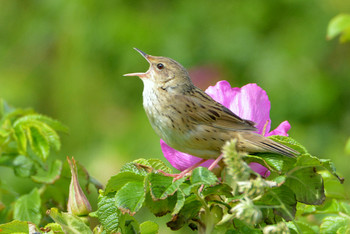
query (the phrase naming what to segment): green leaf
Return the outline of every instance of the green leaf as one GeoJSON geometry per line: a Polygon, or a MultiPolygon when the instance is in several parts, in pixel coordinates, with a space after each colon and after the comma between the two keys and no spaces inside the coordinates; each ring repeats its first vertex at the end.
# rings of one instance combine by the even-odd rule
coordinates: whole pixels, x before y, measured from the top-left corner
{"type": "Polygon", "coordinates": [[[281,185],[283,186],[271,188],[263,197],[256,202],[256,205],[260,205],[265,206],[267,205],[274,209],[278,215],[279,215],[288,221],[293,219],[295,215],[297,202],[295,196],[295,195],[292,190],[288,187],[284,185],[281,185]]]}
{"type": "Polygon", "coordinates": [[[325,217],[322,221],[322,223],[320,226],[320,233],[345,233],[344,230],[349,229],[350,229],[350,220],[348,217],[334,216],[327,216],[329,217],[325,217]]]}
{"type": "Polygon", "coordinates": [[[328,159],[320,159],[309,154],[306,154],[302,155],[297,158],[297,163],[294,165],[303,167],[308,166],[320,168],[328,170],[331,174],[335,176],[342,184],[344,180],[344,179],[339,177],[336,173],[336,170],[333,163],[328,159]]]}
{"type": "Polygon", "coordinates": [[[50,146],[48,140],[45,135],[41,132],[39,128],[35,127],[31,127],[30,126],[29,131],[27,134],[29,141],[31,147],[34,153],[42,159],[40,160],[46,161],[50,151],[50,146]]]}
{"type": "Polygon", "coordinates": [[[120,190],[126,183],[131,182],[143,182],[145,177],[139,174],[135,174],[134,172],[126,171],[122,172],[121,172],[114,176],[113,176],[108,180],[105,191],[104,193],[106,194],[120,190]]]}
{"type": "Polygon", "coordinates": [[[334,199],[330,199],[325,202],[321,206],[317,206],[316,209],[317,209],[317,213],[338,213],[342,210],[341,209],[340,205],[338,201],[334,199]]]}
{"type": "Polygon", "coordinates": [[[22,155],[18,155],[13,161],[13,164],[15,175],[21,177],[27,177],[31,176],[34,172],[34,170],[33,166],[34,162],[29,158],[22,155]]]}
{"type": "Polygon", "coordinates": [[[118,208],[124,213],[129,213],[127,214],[133,215],[141,208],[145,199],[144,183],[140,182],[129,182],[126,184],[116,193],[115,198],[115,203],[118,208]]]}
{"type": "Polygon", "coordinates": [[[24,221],[29,221],[37,225],[40,223],[41,217],[40,209],[41,203],[40,195],[36,187],[28,194],[19,197],[14,206],[14,219],[24,221]]]}
{"type": "Polygon", "coordinates": [[[173,217],[171,221],[167,223],[167,226],[173,230],[177,230],[184,226],[187,223],[192,219],[198,217],[198,214],[202,206],[201,202],[197,200],[196,196],[193,194],[186,198],[185,203],[183,207],[178,214],[173,217]]]}
{"type": "Polygon", "coordinates": [[[62,168],[62,161],[58,160],[56,160],[52,162],[48,170],[45,170],[41,168],[39,168],[36,175],[32,176],[31,175],[32,180],[38,183],[48,184],[52,184],[57,180],[61,177],[60,176],[62,168]]]}
{"type": "Polygon", "coordinates": [[[185,197],[186,199],[184,192],[183,194],[182,190],[178,190],[176,194],[177,198],[176,204],[173,210],[172,215],[173,216],[177,214],[183,207],[185,203],[185,197]]]}
{"type": "Polygon", "coordinates": [[[160,199],[164,199],[171,195],[172,195],[176,192],[180,185],[184,182],[185,178],[182,178],[173,182],[173,178],[172,177],[168,177],[161,174],[150,173],[147,178],[150,184],[150,191],[153,199],[155,200],[160,199]]]}
{"type": "Polygon", "coordinates": [[[48,234],[66,234],[63,231],[61,226],[57,223],[48,223],[44,228],[44,229],[48,229],[52,231],[48,232],[48,234]]]}
{"type": "Polygon", "coordinates": [[[58,121],[51,118],[47,116],[39,114],[28,114],[24,116],[20,118],[19,118],[14,122],[14,126],[19,125],[25,125],[29,123],[33,123],[34,122],[44,124],[57,131],[68,133],[68,127],[64,125],[58,121]]]}
{"type": "Polygon", "coordinates": [[[12,221],[10,223],[0,224],[0,233],[2,234],[19,233],[29,233],[29,229],[28,224],[26,221],[21,221],[16,220],[12,221]]]}
{"type": "Polygon", "coordinates": [[[287,178],[284,184],[293,190],[296,196],[297,201],[304,203],[313,205],[317,205],[322,204],[325,199],[323,179],[316,171],[315,168],[309,167],[297,167],[287,175],[287,178]]]}
{"type": "Polygon", "coordinates": [[[350,15],[348,14],[339,14],[330,21],[328,26],[327,33],[327,39],[332,39],[337,36],[341,34],[340,41],[343,42],[350,40],[350,15]]]}
{"type": "Polygon", "coordinates": [[[153,200],[149,192],[148,194],[147,192],[145,202],[145,206],[156,216],[158,217],[163,216],[173,210],[176,203],[177,197],[176,195],[170,196],[165,199],[160,200],[153,200]]]}
{"type": "Polygon", "coordinates": [[[151,221],[147,221],[140,224],[140,233],[143,234],[157,234],[158,232],[159,227],[158,224],[155,223],[151,221]]]}
{"type": "Polygon", "coordinates": [[[92,232],[88,226],[78,217],[72,214],[67,213],[63,212],[60,213],[57,208],[51,208],[49,212],[50,217],[57,223],[61,226],[65,233],[79,234],[81,233],[92,234],[92,232]]]}
{"type": "Polygon", "coordinates": [[[146,159],[139,159],[132,162],[126,164],[122,166],[120,172],[131,172],[138,175],[145,176],[151,172],[151,166],[146,159]]]}
{"type": "Polygon", "coordinates": [[[15,127],[14,126],[15,135],[18,147],[19,153],[26,155],[27,145],[27,140],[24,129],[20,125],[15,127]]]}
{"type": "Polygon", "coordinates": [[[194,169],[191,176],[191,183],[194,184],[215,185],[218,181],[218,180],[214,173],[209,170],[205,167],[198,167],[194,169]]]}
{"type": "Polygon", "coordinates": [[[173,173],[172,169],[167,166],[166,165],[165,163],[158,159],[148,159],[148,163],[150,164],[153,169],[158,170],[162,170],[164,172],[169,173],[173,173]]]}
{"type": "Polygon", "coordinates": [[[306,148],[295,140],[293,138],[285,136],[284,136],[275,135],[267,137],[277,142],[287,146],[291,148],[296,150],[297,151],[301,154],[306,154],[307,152],[306,148]]]}
{"type": "Polygon", "coordinates": [[[205,188],[203,192],[203,196],[214,195],[223,195],[227,197],[232,197],[232,189],[229,185],[222,183],[209,187],[205,188]]]}
{"type": "Polygon", "coordinates": [[[116,207],[115,202],[115,195],[111,193],[109,194],[104,196],[100,195],[98,199],[98,208],[97,212],[98,218],[102,225],[105,230],[109,233],[117,232],[120,222],[121,214],[120,210],[116,207]]]}
{"type": "Polygon", "coordinates": [[[347,142],[346,142],[344,150],[346,154],[350,155],[350,138],[348,138],[347,142]]]}

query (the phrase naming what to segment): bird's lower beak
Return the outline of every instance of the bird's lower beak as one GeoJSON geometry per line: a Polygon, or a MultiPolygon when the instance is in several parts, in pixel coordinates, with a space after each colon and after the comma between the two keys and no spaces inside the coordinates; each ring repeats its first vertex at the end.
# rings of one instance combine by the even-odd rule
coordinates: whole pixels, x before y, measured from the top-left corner
{"type": "MultiPolygon", "coordinates": [[[[148,74],[148,72],[144,72],[146,73],[130,73],[122,75],[124,76],[137,76],[141,78],[146,78],[148,74]]],[[[133,48],[138,52],[151,64],[151,63],[148,58],[149,58],[149,55],[148,55],[142,51],[136,48],[133,48]]]]}
{"type": "Polygon", "coordinates": [[[130,73],[122,75],[125,76],[137,76],[141,78],[144,78],[148,75],[145,73],[130,73]]]}

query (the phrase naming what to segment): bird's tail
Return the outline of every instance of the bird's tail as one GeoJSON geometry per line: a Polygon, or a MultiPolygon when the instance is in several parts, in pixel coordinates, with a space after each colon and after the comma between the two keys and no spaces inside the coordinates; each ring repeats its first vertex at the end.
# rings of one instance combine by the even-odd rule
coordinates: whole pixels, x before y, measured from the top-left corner
{"type": "Polygon", "coordinates": [[[272,140],[268,138],[258,134],[250,132],[241,132],[238,147],[243,149],[241,150],[252,153],[264,152],[269,153],[274,153],[290,157],[295,157],[300,154],[299,152],[291,148],[279,143],[272,140]]]}

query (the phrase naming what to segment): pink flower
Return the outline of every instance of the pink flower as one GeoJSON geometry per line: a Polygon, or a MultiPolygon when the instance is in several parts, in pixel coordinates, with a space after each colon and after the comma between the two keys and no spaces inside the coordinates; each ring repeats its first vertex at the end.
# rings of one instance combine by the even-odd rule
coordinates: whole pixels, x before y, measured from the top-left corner
{"type": "MultiPolygon", "coordinates": [[[[277,128],[270,132],[271,120],[269,116],[270,110],[270,102],[265,91],[256,84],[248,84],[240,88],[232,88],[227,81],[220,81],[214,86],[210,86],[205,92],[215,100],[223,105],[239,116],[244,119],[251,120],[257,124],[254,126],[258,129],[257,133],[267,136],[276,135],[288,136],[287,132],[291,127],[288,121],[282,122],[277,128]]],[[[170,162],[172,166],[181,171],[188,168],[202,159],[200,158],[177,151],[169,146],[162,140],[160,142],[163,153],[166,159],[170,162]]],[[[250,167],[264,177],[268,177],[270,173],[267,168],[257,163],[249,163],[250,167]]],[[[208,167],[214,160],[208,160],[200,166],[208,167]]]]}

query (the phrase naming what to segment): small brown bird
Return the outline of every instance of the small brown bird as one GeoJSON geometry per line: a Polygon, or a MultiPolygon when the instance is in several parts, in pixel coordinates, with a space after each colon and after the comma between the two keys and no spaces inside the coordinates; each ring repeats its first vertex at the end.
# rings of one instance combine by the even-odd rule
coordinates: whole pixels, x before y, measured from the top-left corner
{"type": "Polygon", "coordinates": [[[143,106],[151,124],[156,133],[170,146],[179,151],[184,152],[205,159],[214,159],[220,156],[222,147],[226,141],[233,139],[237,140],[237,150],[250,153],[263,152],[267,152],[279,154],[294,158],[299,152],[256,133],[257,129],[254,126],[254,122],[240,118],[230,110],[214,100],[203,91],[193,85],[188,73],[185,68],[173,59],[148,55],[140,50],[135,48],[149,63],[150,67],[146,73],[133,73],[123,75],[125,76],[136,76],[140,77],[144,84],[143,95],[143,106]]]}

